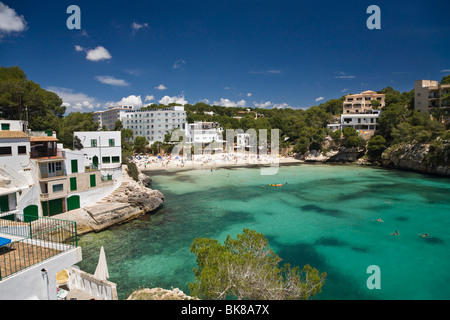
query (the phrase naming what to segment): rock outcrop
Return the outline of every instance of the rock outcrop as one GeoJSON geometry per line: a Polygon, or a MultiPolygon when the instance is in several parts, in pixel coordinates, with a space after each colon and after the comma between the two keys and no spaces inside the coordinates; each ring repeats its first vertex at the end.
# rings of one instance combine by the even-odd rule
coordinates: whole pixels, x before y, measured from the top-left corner
{"type": "Polygon", "coordinates": [[[164,196],[160,191],[150,189],[151,178],[143,174],[139,174],[139,181],[132,180],[127,173],[125,168],[123,168],[123,180],[120,186],[109,195],[95,203],[84,207],[60,214],[54,218],[73,221],[77,222],[77,231],[79,235],[91,232],[99,232],[116,225],[121,224],[158,209],[165,201],[164,196]]]}
{"type": "Polygon", "coordinates": [[[450,176],[450,152],[449,143],[447,142],[442,149],[437,150],[429,144],[422,143],[408,144],[406,143],[397,145],[389,148],[383,152],[382,156],[381,165],[401,169],[405,169],[418,171],[426,173],[436,174],[450,176]]]}
{"type": "Polygon", "coordinates": [[[140,289],[133,292],[126,300],[197,300],[199,299],[184,294],[184,292],[177,288],[170,290],[159,288],[151,288],[153,289],[143,288],[145,289],[140,289]]]}
{"type": "Polygon", "coordinates": [[[143,186],[143,182],[130,181],[125,188],[123,192],[115,194],[108,198],[108,202],[114,202],[129,203],[130,205],[138,207],[145,212],[149,212],[155,210],[165,202],[164,196],[161,192],[157,190],[153,190],[143,186]]]}

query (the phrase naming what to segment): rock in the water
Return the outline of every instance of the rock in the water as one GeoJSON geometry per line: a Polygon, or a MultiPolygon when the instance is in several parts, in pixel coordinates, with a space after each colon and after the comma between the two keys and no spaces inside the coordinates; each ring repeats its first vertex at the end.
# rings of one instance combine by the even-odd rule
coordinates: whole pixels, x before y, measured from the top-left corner
{"type": "Polygon", "coordinates": [[[185,294],[181,290],[177,288],[170,290],[159,288],[147,289],[149,288],[143,288],[145,289],[140,289],[133,292],[126,300],[199,300],[196,298],[192,297],[185,294]]]}

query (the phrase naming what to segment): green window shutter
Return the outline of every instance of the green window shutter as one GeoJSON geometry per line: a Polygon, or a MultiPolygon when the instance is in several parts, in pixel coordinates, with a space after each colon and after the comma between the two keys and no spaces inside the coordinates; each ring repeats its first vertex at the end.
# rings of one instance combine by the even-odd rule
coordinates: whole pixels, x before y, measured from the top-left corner
{"type": "Polygon", "coordinates": [[[72,161],[71,159],[71,163],[72,173],[78,173],[78,164],[77,159],[73,159],[72,161]]]}
{"type": "Polygon", "coordinates": [[[10,124],[8,123],[2,123],[1,126],[1,130],[10,130],[10,124]]]}
{"type": "Polygon", "coordinates": [[[96,187],[96,176],[97,175],[94,174],[90,175],[90,187],[96,187]]]}
{"type": "Polygon", "coordinates": [[[71,177],[70,180],[70,190],[72,191],[76,191],[77,189],[77,181],[76,177],[71,177]]]}

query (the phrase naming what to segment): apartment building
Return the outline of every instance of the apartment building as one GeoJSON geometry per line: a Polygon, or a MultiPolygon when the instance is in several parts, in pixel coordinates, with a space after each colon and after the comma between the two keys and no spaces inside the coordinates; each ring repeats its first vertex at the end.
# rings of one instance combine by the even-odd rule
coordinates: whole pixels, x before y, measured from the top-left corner
{"type": "Polygon", "coordinates": [[[347,95],[343,103],[343,112],[340,117],[340,124],[337,118],[333,120],[333,123],[326,125],[330,130],[335,131],[339,129],[342,130],[347,127],[352,127],[365,139],[370,139],[374,134],[377,129],[378,120],[381,115],[381,110],[385,105],[385,95],[376,93],[377,92],[369,90],[358,94],[351,94],[347,95]],[[377,101],[377,107],[375,110],[373,101],[377,101]]]}
{"type": "Polygon", "coordinates": [[[185,131],[186,141],[188,143],[206,144],[214,141],[219,142],[223,142],[223,128],[219,127],[217,123],[211,122],[197,122],[188,124],[185,131]]]}
{"type": "Polygon", "coordinates": [[[115,107],[107,109],[108,110],[94,112],[93,116],[94,118],[94,122],[98,123],[100,129],[104,127],[105,127],[109,130],[114,130],[116,122],[120,120],[122,120],[123,116],[126,111],[133,110],[133,106],[121,106],[119,107],[115,107]]]}
{"type": "Polygon", "coordinates": [[[441,84],[437,81],[431,80],[415,80],[414,95],[414,106],[415,110],[418,110],[425,114],[431,114],[435,118],[445,123],[450,122],[450,99],[445,99],[445,96],[450,93],[450,84],[441,84]]]}
{"type": "Polygon", "coordinates": [[[378,101],[379,103],[378,109],[384,108],[385,104],[385,94],[379,94],[374,91],[369,90],[363,92],[359,94],[350,94],[346,96],[343,105],[343,114],[352,114],[371,113],[373,108],[372,101],[378,101]]]}
{"type": "Polygon", "coordinates": [[[174,129],[178,129],[185,131],[187,126],[186,113],[183,106],[174,106],[174,107],[162,109],[140,110],[127,110],[123,115],[122,119],[123,128],[132,130],[134,137],[140,136],[144,137],[148,140],[150,145],[157,141],[163,141],[166,133],[171,133],[174,129]]]}

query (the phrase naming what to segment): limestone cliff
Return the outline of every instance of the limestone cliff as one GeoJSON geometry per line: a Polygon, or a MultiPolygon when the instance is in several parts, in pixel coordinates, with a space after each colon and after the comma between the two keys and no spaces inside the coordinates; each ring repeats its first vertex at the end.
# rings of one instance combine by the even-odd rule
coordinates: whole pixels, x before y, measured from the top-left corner
{"type": "Polygon", "coordinates": [[[329,149],[325,152],[321,152],[313,150],[308,152],[304,155],[297,155],[296,158],[309,162],[321,162],[325,163],[336,162],[341,163],[341,162],[384,166],[393,168],[410,170],[439,175],[450,176],[450,141],[437,139],[430,143],[403,143],[392,146],[383,152],[382,156],[380,161],[371,162],[367,158],[363,149],[354,148],[336,147],[329,149]]]}
{"type": "Polygon", "coordinates": [[[426,173],[436,174],[450,176],[450,145],[449,141],[444,141],[439,144],[439,148],[432,144],[422,143],[409,144],[407,143],[399,144],[391,147],[384,151],[382,155],[381,165],[396,168],[414,170],[426,173]]]}

